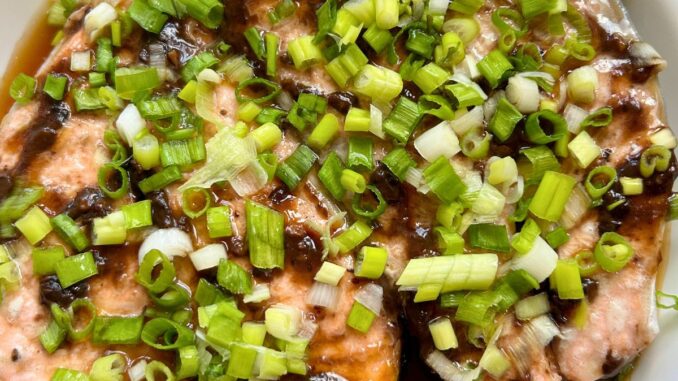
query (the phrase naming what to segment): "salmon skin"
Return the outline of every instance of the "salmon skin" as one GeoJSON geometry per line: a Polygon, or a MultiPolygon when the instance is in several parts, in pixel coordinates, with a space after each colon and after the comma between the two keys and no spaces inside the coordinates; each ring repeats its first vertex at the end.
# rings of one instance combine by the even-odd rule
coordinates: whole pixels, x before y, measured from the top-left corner
{"type": "MultiPolygon", "coordinates": [[[[71,237],[51,230],[32,245],[16,216],[6,221],[0,204],[0,232],[9,258],[0,262],[14,264],[21,283],[4,284],[0,307],[0,380],[48,380],[65,368],[86,378],[99,358],[120,353],[120,379],[148,379],[151,367],[162,364],[185,380],[593,380],[619,375],[658,335],[655,290],[676,167],[673,153],[647,176],[642,162],[649,148],[676,148],[667,126],[656,76],[667,64],[650,46],[640,40],[620,3],[595,0],[560,1],[553,9],[529,15],[524,7],[511,1],[450,2],[436,11],[436,1],[202,1],[213,11],[203,18],[188,0],[93,2],[71,9],[56,9],[68,17],[62,20],[62,39],[36,74],[36,95],[15,105],[0,123],[0,200],[6,201],[28,186],[40,187],[43,196],[23,209],[37,207],[57,227],[54,216],[69,216],[89,241],[84,250],[76,249],[71,237]],[[141,318],[138,336],[126,343],[99,341],[96,327],[81,341],[68,334],[68,324],[52,354],[47,352],[44,333],[50,325],[59,324],[54,311],[71,313],[69,325],[88,318],[68,311],[84,299],[93,304],[93,327],[108,317],[141,318]],[[438,283],[441,269],[429,267],[417,286],[401,286],[411,264],[441,257],[492,256],[497,259],[489,285],[446,289],[438,283]],[[573,181],[573,190],[556,218],[545,218],[529,201],[539,192],[525,148],[541,147],[555,154],[547,169],[573,181]],[[512,244],[527,224],[526,217],[539,227],[545,247],[539,261],[552,253],[553,268],[540,279],[533,266],[523,266],[521,275],[534,281],[521,292],[507,278],[516,273],[521,255],[512,244]],[[36,273],[35,250],[62,247],[67,258],[87,252],[97,273],[62,288],[64,273],[36,273]],[[285,255],[275,266],[257,266],[253,252],[256,230],[249,219],[253,203],[282,219],[281,243],[264,243],[285,255]],[[605,233],[617,232],[632,255],[620,269],[591,271],[575,260],[585,251],[594,251],[605,233]],[[143,284],[141,273],[148,247],[160,249],[175,271],[171,285],[158,292],[143,284]],[[490,320],[472,323],[458,313],[469,299],[500,296],[500,286],[508,286],[515,297],[507,306],[497,301],[483,311],[490,320]],[[180,348],[162,348],[159,342],[176,339],[170,333],[149,343],[149,321],[165,319],[190,332],[191,339],[180,348]],[[563,296],[555,278],[559,265],[575,263],[582,294],[573,298],[563,296]],[[152,70],[158,83],[130,96],[122,92],[125,71],[152,70]],[[608,166],[616,177],[601,196],[592,197],[584,184],[594,167],[608,166]],[[593,99],[577,101],[571,74],[583,67],[594,71],[593,99]],[[472,232],[490,225],[505,228],[506,248],[478,243],[472,232]],[[99,244],[101,224],[123,214],[124,240],[99,244]],[[562,133],[556,140],[533,137],[532,114],[551,112],[566,125],[559,133],[555,122],[539,125],[542,135],[562,133]],[[377,249],[388,253],[376,276],[360,274],[364,253],[377,249]],[[523,319],[516,307],[525,297],[541,297],[548,305],[545,312],[523,319]],[[239,311],[235,339],[223,330],[215,335],[224,307],[239,311]],[[359,89],[366,67],[393,74],[376,89],[359,89]],[[130,204],[149,203],[149,222],[136,228],[125,213],[130,204]],[[49,76],[67,78],[66,95],[60,101],[43,89],[49,76]],[[280,308],[294,317],[287,323],[295,329],[284,337],[268,320],[280,308]],[[442,346],[430,323],[448,319],[455,345],[442,346]],[[139,141],[150,135],[159,143],[154,163],[146,166],[139,141]],[[501,138],[496,115],[508,106],[516,119],[508,136],[501,138]],[[483,62],[498,52],[510,67],[494,79],[483,62]],[[583,166],[574,137],[584,139],[597,150],[594,158],[583,166]],[[254,158],[232,174],[224,175],[234,160],[225,153],[237,150],[254,158]],[[226,208],[229,234],[216,234],[210,216],[226,208]],[[607,111],[612,117],[600,126],[581,128],[594,111],[607,111]],[[338,283],[318,280],[328,265],[343,271],[338,283]],[[259,342],[245,335],[245,322],[266,328],[259,342]],[[179,175],[161,186],[149,186],[149,180],[176,170],[179,175]],[[338,125],[326,142],[314,134],[335,119],[338,125]],[[200,248],[222,259],[200,268],[200,248]],[[93,58],[87,70],[72,66],[78,53],[93,58]],[[495,163],[502,158],[510,182],[498,181],[495,163]],[[640,180],[641,192],[631,193],[619,179],[640,180]],[[196,368],[187,372],[181,353],[194,353],[196,368]],[[333,185],[327,178],[333,159],[340,168],[333,185]],[[380,33],[387,42],[377,50],[369,34],[380,33]],[[186,301],[174,307],[164,299],[185,293],[186,301]],[[92,17],[111,17],[100,31],[93,26],[92,17]],[[102,69],[100,61],[110,43],[111,61],[102,69]],[[395,23],[381,18],[395,4],[395,23]],[[158,26],[139,16],[141,10],[154,15],[158,26]],[[396,95],[377,99],[401,81],[396,95]],[[275,97],[260,102],[268,88],[275,88],[275,97]],[[193,205],[191,191],[201,189],[201,198],[193,205]],[[512,36],[517,39],[509,49],[498,50],[512,36]],[[282,359],[273,375],[267,362],[282,359]],[[253,357],[233,359],[241,348],[253,357]],[[535,89],[537,101],[520,98],[535,89]],[[370,230],[355,243],[356,229],[370,230]],[[328,22],[336,25],[314,40],[328,22]],[[398,109],[410,105],[411,120],[398,109]],[[180,154],[174,146],[195,144],[180,154]],[[142,123],[129,137],[129,124],[142,123]],[[207,212],[191,213],[204,202],[207,212]],[[395,163],[393,152],[408,156],[395,163]],[[120,170],[122,178],[100,168],[120,170]],[[434,290],[433,297],[425,297],[425,286],[434,290]],[[215,146],[221,138],[234,146],[215,146]],[[557,244],[554,231],[567,237],[557,244]],[[470,102],[457,91],[476,96],[470,102]],[[96,104],[85,105],[85,92],[96,104]],[[272,128],[265,137],[257,127],[272,128]],[[299,54],[313,56],[301,64],[299,54]],[[353,48],[362,55],[347,58],[353,48]],[[203,302],[209,286],[211,302],[203,302]]],[[[453,267],[439,281],[477,276],[469,268],[453,267]]]]}

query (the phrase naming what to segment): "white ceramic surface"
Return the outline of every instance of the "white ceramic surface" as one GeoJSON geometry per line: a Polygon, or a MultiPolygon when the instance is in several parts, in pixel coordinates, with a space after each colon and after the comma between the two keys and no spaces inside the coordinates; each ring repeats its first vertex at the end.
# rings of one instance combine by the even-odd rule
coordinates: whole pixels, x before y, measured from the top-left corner
{"type": "MultiPolygon", "coordinates": [[[[678,33],[678,0],[624,0],[632,19],[642,37],[653,45],[669,61],[669,68],[660,76],[663,86],[663,91],[670,124],[678,127],[678,33]]],[[[676,353],[678,353],[678,312],[662,311],[660,315],[661,334],[643,356],[635,373],[633,379],[637,381],[673,381],[678,379],[678,370],[676,366],[676,353]]],[[[44,4],[44,0],[0,0],[5,6],[9,5],[9,11],[0,13],[0,73],[4,72],[7,63],[12,57],[13,48],[24,32],[35,19],[36,14],[44,4]]],[[[669,261],[663,289],[671,293],[678,293],[678,229],[674,229],[671,240],[676,243],[672,250],[673,260],[669,261]]],[[[44,36],[51,39],[52,36],[44,36]]]]}

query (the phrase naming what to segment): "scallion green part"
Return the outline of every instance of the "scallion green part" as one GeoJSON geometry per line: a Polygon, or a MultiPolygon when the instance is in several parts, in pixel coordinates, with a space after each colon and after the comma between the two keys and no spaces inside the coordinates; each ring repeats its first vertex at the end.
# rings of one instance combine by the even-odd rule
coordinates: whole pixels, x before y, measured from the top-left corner
{"type": "Polygon", "coordinates": [[[377,279],[381,277],[385,270],[388,258],[388,252],[386,248],[380,247],[364,246],[360,250],[356,259],[356,263],[354,271],[355,276],[371,279],[377,279]]]}
{"type": "Polygon", "coordinates": [[[284,216],[280,213],[265,206],[251,201],[247,201],[246,206],[246,217],[248,244],[251,262],[254,267],[263,269],[284,268],[285,257],[284,246],[284,216]]]}
{"type": "Polygon", "coordinates": [[[87,237],[74,220],[66,214],[61,214],[54,217],[50,221],[55,231],[59,236],[63,240],[78,251],[83,251],[88,247],[90,243],[87,237]]]}
{"type": "Polygon", "coordinates": [[[392,149],[382,160],[382,163],[401,181],[403,181],[409,169],[416,166],[416,162],[410,156],[406,149],[399,147],[392,149]]]}
{"type": "Polygon", "coordinates": [[[467,187],[462,181],[455,171],[453,167],[445,157],[441,156],[427,167],[423,173],[424,178],[433,193],[442,201],[446,203],[450,203],[456,200],[460,195],[466,191],[467,187]]]}
{"type": "Polygon", "coordinates": [[[352,328],[362,333],[367,333],[371,327],[377,315],[358,301],[354,301],[353,305],[349,313],[347,320],[347,325],[352,328]]]}
{"type": "Polygon", "coordinates": [[[68,85],[68,78],[65,76],[61,76],[53,74],[50,74],[46,77],[44,86],[43,91],[50,96],[53,100],[63,100],[67,85],[68,85]]]}
{"type": "Polygon", "coordinates": [[[224,16],[224,6],[222,2],[218,0],[176,0],[185,7],[186,12],[192,17],[197,20],[209,29],[216,29],[220,26],[224,16]]]}
{"type": "Polygon", "coordinates": [[[586,178],[584,185],[588,193],[593,200],[599,199],[609,191],[617,180],[617,171],[613,168],[609,166],[599,166],[590,171],[586,178]]]}
{"type": "Polygon", "coordinates": [[[310,148],[304,145],[300,145],[290,156],[281,163],[279,165],[276,171],[276,176],[291,189],[295,189],[301,182],[311,169],[318,157],[310,148]]]}
{"type": "Polygon", "coordinates": [[[253,284],[251,275],[244,269],[234,262],[226,260],[222,260],[219,264],[218,268],[217,277],[218,284],[225,289],[234,294],[247,294],[251,292],[253,284]]]}
{"type": "Polygon", "coordinates": [[[489,129],[499,141],[504,142],[512,135],[518,122],[524,117],[514,105],[510,103],[506,97],[502,97],[498,102],[496,111],[489,123],[489,129]]]}
{"type": "Polygon", "coordinates": [[[176,273],[174,266],[170,260],[160,251],[155,249],[145,254],[140,264],[136,278],[137,282],[151,293],[158,294],[166,290],[171,285],[174,280],[176,273]]]}
{"type": "Polygon", "coordinates": [[[231,220],[231,212],[229,206],[217,206],[206,209],[206,219],[209,238],[217,238],[228,237],[233,234],[231,220]]]}
{"type": "Polygon", "coordinates": [[[513,69],[513,65],[511,63],[501,51],[497,50],[493,50],[484,58],[478,62],[477,66],[478,70],[488,82],[492,88],[496,88],[505,77],[509,71],[513,69]]]}
{"type": "Polygon", "coordinates": [[[355,214],[361,217],[371,220],[375,219],[385,212],[387,204],[381,193],[377,187],[373,185],[367,185],[365,190],[370,192],[356,193],[355,192],[352,203],[352,209],[355,214]],[[365,195],[371,195],[371,199],[367,202],[376,205],[372,206],[365,206],[365,195]]]}
{"type": "Polygon", "coordinates": [[[510,246],[506,226],[502,225],[486,224],[471,224],[468,229],[468,240],[471,247],[483,249],[500,252],[510,252],[510,246]]]}
{"type": "Polygon", "coordinates": [[[548,144],[560,140],[567,132],[567,123],[561,115],[549,110],[542,110],[528,116],[525,125],[525,131],[528,138],[532,143],[539,144],[548,144]]]}
{"type": "Polygon", "coordinates": [[[20,104],[25,104],[29,102],[34,97],[36,89],[36,80],[28,75],[21,73],[15,78],[10,86],[10,95],[14,100],[20,104]]]}
{"type": "Polygon", "coordinates": [[[178,180],[182,179],[182,175],[181,172],[177,166],[172,166],[161,169],[162,170],[142,180],[137,184],[140,190],[145,194],[162,189],[178,180]]]}
{"type": "Polygon", "coordinates": [[[141,338],[143,342],[153,348],[161,350],[175,350],[192,344],[195,336],[192,330],[180,324],[165,318],[157,318],[147,322],[144,326],[141,332],[141,338]]]}
{"type": "Polygon", "coordinates": [[[354,249],[370,236],[372,233],[372,228],[363,221],[357,221],[343,232],[333,238],[333,242],[339,247],[339,252],[344,255],[354,249]]]}
{"type": "Polygon", "coordinates": [[[529,206],[529,210],[536,216],[545,220],[555,222],[559,219],[562,214],[572,191],[577,183],[575,179],[565,174],[551,171],[547,171],[544,175],[534,196],[529,206]]]}
{"type": "Polygon", "coordinates": [[[91,252],[87,252],[63,258],[55,263],[55,271],[62,287],[65,288],[72,286],[74,284],[98,274],[97,266],[91,252]]]}
{"type": "Polygon", "coordinates": [[[606,232],[601,236],[594,249],[594,257],[596,261],[601,267],[604,270],[608,272],[617,272],[624,268],[629,261],[634,257],[634,250],[633,248],[624,237],[617,233],[611,232],[606,232]]]}
{"type": "Polygon", "coordinates": [[[126,170],[119,166],[113,163],[108,163],[99,168],[98,175],[98,183],[99,187],[106,196],[112,199],[120,199],[128,193],[129,189],[129,178],[126,170]],[[117,184],[117,188],[111,188],[109,184],[117,184]]]}
{"type": "Polygon", "coordinates": [[[169,18],[169,16],[152,7],[147,0],[134,0],[128,10],[129,16],[140,26],[147,31],[153,33],[158,34],[162,29],[169,18]]]}
{"type": "Polygon", "coordinates": [[[342,200],[346,192],[346,191],[341,182],[342,172],[345,168],[344,164],[336,153],[337,152],[331,152],[324,161],[318,173],[318,178],[325,187],[336,200],[342,200]]]}

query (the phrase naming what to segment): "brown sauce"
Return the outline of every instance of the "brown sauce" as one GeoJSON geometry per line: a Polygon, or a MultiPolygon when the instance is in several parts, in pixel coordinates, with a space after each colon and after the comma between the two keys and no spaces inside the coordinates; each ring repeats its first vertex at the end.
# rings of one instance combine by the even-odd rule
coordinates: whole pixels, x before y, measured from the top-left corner
{"type": "Polygon", "coordinates": [[[23,73],[30,75],[34,75],[49,55],[52,49],[51,42],[53,37],[57,31],[57,29],[47,24],[46,12],[49,4],[47,1],[40,12],[34,18],[25,31],[20,41],[15,47],[3,77],[0,83],[0,114],[4,117],[12,106],[14,101],[9,95],[9,89],[13,80],[18,74],[23,73]]]}

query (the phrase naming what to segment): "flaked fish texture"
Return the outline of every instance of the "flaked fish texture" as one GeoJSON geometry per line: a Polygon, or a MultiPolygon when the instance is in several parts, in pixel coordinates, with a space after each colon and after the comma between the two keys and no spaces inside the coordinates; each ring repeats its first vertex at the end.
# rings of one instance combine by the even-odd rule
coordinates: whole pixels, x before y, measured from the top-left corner
{"type": "MultiPolygon", "coordinates": [[[[655,300],[656,280],[676,165],[672,153],[647,176],[642,162],[649,147],[676,148],[666,124],[656,76],[667,64],[651,46],[639,38],[620,3],[604,0],[557,2],[562,7],[526,20],[524,4],[510,1],[475,1],[396,1],[395,24],[381,20],[385,0],[320,1],[230,0],[131,1],[92,2],[64,12],[62,38],[36,74],[37,92],[29,101],[15,104],[0,125],[0,203],[27,186],[40,186],[43,194],[35,204],[47,217],[66,216],[94,243],[103,224],[124,225],[122,242],[75,247],[68,234],[50,232],[33,244],[36,248],[63,247],[67,257],[89,252],[96,274],[63,288],[60,271],[38,274],[28,235],[13,228],[20,216],[0,223],[4,246],[21,274],[19,287],[5,287],[0,312],[0,380],[48,380],[60,368],[89,374],[96,360],[109,354],[125,354],[120,369],[132,380],[149,379],[146,363],[159,361],[178,374],[186,360],[157,343],[180,339],[168,333],[153,343],[97,343],[65,333],[52,354],[46,350],[44,331],[76,300],[90,300],[98,317],[141,317],[146,332],[152,319],[171,319],[192,335],[187,351],[195,350],[197,368],[184,378],[206,380],[264,379],[359,380],[550,380],[591,381],[615,376],[638,356],[658,334],[655,300]],[[547,169],[573,181],[564,212],[549,220],[531,207],[542,181],[524,149],[541,146],[554,158],[547,169]],[[257,230],[248,219],[253,203],[281,218],[280,242],[265,242],[267,250],[285,253],[276,266],[256,266],[251,251],[257,230]],[[585,251],[595,251],[600,238],[612,231],[622,236],[633,256],[620,269],[587,271],[576,259],[585,251]],[[172,289],[152,292],[139,274],[150,247],[161,249],[174,270],[172,289]],[[593,167],[608,166],[617,177],[639,180],[643,189],[633,196],[616,179],[598,198],[584,185],[593,167]],[[568,139],[583,137],[581,123],[597,109],[611,113],[610,122],[584,130],[598,153],[583,166],[577,148],[567,148],[568,139]],[[568,126],[562,137],[545,141],[527,131],[530,116],[548,109],[568,126]],[[238,320],[234,339],[225,328],[215,337],[214,319],[225,319],[224,307],[243,321],[265,327],[260,342],[248,342],[238,320]],[[153,69],[159,83],[130,97],[121,92],[120,72],[153,69]],[[563,299],[553,274],[561,263],[576,264],[582,296],[563,299]],[[596,84],[591,102],[575,101],[569,75],[583,65],[594,72],[596,84]],[[505,28],[511,29],[517,45],[500,54],[511,67],[493,80],[482,63],[506,42],[505,28]],[[458,264],[483,254],[492,258],[492,281],[479,287],[473,266],[458,264]],[[360,274],[365,247],[388,252],[376,277],[360,274]],[[201,205],[227,209],[228,234],[217,235],[209,213],[189,213],[201,205]],[[498,299],[481,311],[488,319],[458,315],[463,302],[494,295],[498,299]],[[380,89],[358,89],[367,62],[379,73],[393,73],[380,89]],[[269,311],[286,310],[295,334],[282,338],[270,322],[269,311]],[[60,101],[41,89],[49,75],[67,77],[67,95],[60,101]],[[514,237],[523,234],[526,216],[540,231],[525,254],[517,251],[514,237]],[[124,214],[130,204],[148,202],[150,223],[138,227],[124,214]],[[549,306],[538,314],[524,318],[515,307],[527,297],[538,297],[549,306]],[[442,259],[440,267],[430,266],[418,272],[416,286],[400,283],[413,262],[442,259]],[[144,166],[140,140],[152,136],[161,148],[153,165],[144,166]],[[429,324],[447,319],[455,343],[443,347],[429,324]],[[502,106],[515,114],[511,133],[503,139],[495,128],[502,106]],[[256,291],[245,295],[225,279],[224,262],[256,291]],[[339,125],[324,145],[313,134],[327,115],[339,125]],[[317,274],[329,265],[344,271],[336,284],[320,282],[317,274]],[[496,246],[499,237],[474,237],[487,224],[504,231],[506,248],[496,246]],[[84,108],[74,92],[96,89],[98,106],[84,108]],[[74,53],[90,53],[92,70],[73,70],[74,53]],[[235,171],[228,153],[235,150],[253,158],[235,171]],[[306,38],[309,61],[301,64],[291,50],[306,38]],[[85,31],[94,14],[106,21],[105,31],[85,31]],[[111,68],[98,67],[106,43],[111,43],[111,68]],[[271,146],[256,133],[260,124],[274,129],[271,146]],[[559,47],[594,56],[553,58],[559,47]],[[148,181],[175,170],[178,176],[153,188],[148,181]],[[333,187],[325,172],[334,159],[340,168],[333,187]],[[327,36],[312,43],[323,24],[337,21],[327,36]],[[390,42],[377,50],[368,35],[379,33],[390,42]],[[400,81],[397,98],[375,99],[400,81]],[[109,99],[90,82],[101,73],[109,99]],[[500,160],[511,181],[494,181],[500,160]],[[188,294],[180,308],[167,307],[172,296],[188,294]],[[192,3],[213,4],[204,20],[192,3]],[[197,266],[201,249],[218,259],[197,266]],[[211,302],[204,304],[197,294],[210,284],[211,302]],[[560,228],[568,238],[555,245],[550,234],[560,228]],[[510,284],[509,274],[519,274],[530,286],[510,284]],[[348,79],[340,82],[330,62],[340,65],[348,79]],[[258,102],[268,86],[278,89],[273,98],[258,102]],[[100,170],[113,161],[122,178],[100,170]],[[239,361],[249,364],[247,376],[236,375],[239,361]],[[299,152],[306,152],[312,163],[303,171],[299,152]],[[363,58],[346,59],[349,49],[360,49],[363,58]],[[173,156],[173,145],[196,144],[173,156]],[[192,204],[191,191],[198,189],[205,198],[192,204]],[[238,358],[237,348],[251,351],[253,358],[238,358]],[[439,83],[428,87],[427,78],[442,73],[439,83]],[[560,19],[565,33],[548,32],[560,19]],[[475,97],[469,101],[457,92],[462,87],[475,97]],[[356,226],[370,233],[356,241],[356,226]],[[160,118],[165,106],[179,110],[160,118]],[[296,183],[284,171],[299,171],[296,183]],[[114,42],[114,28],[120,28],[121,41],[114,42]],[[536,99],[520,98],[535,88],[536,99]],[[146,103],[160,99],[170,102],[166,106],[146,103]],[[460,45],[464,54],[451,61],[460,45]],[[239,147],[217,145],[221,139],[239,147]],[[111,194],[125,183],[123,194],[111,194]]],[[[544,136],[557,133],[555,122],[537,125],[544,136]]],[[[72,324],[86,323],[87,317],[74,314],[72,324]]],[[[278,222],[269,216],[264,231],[278,222]]]]}

